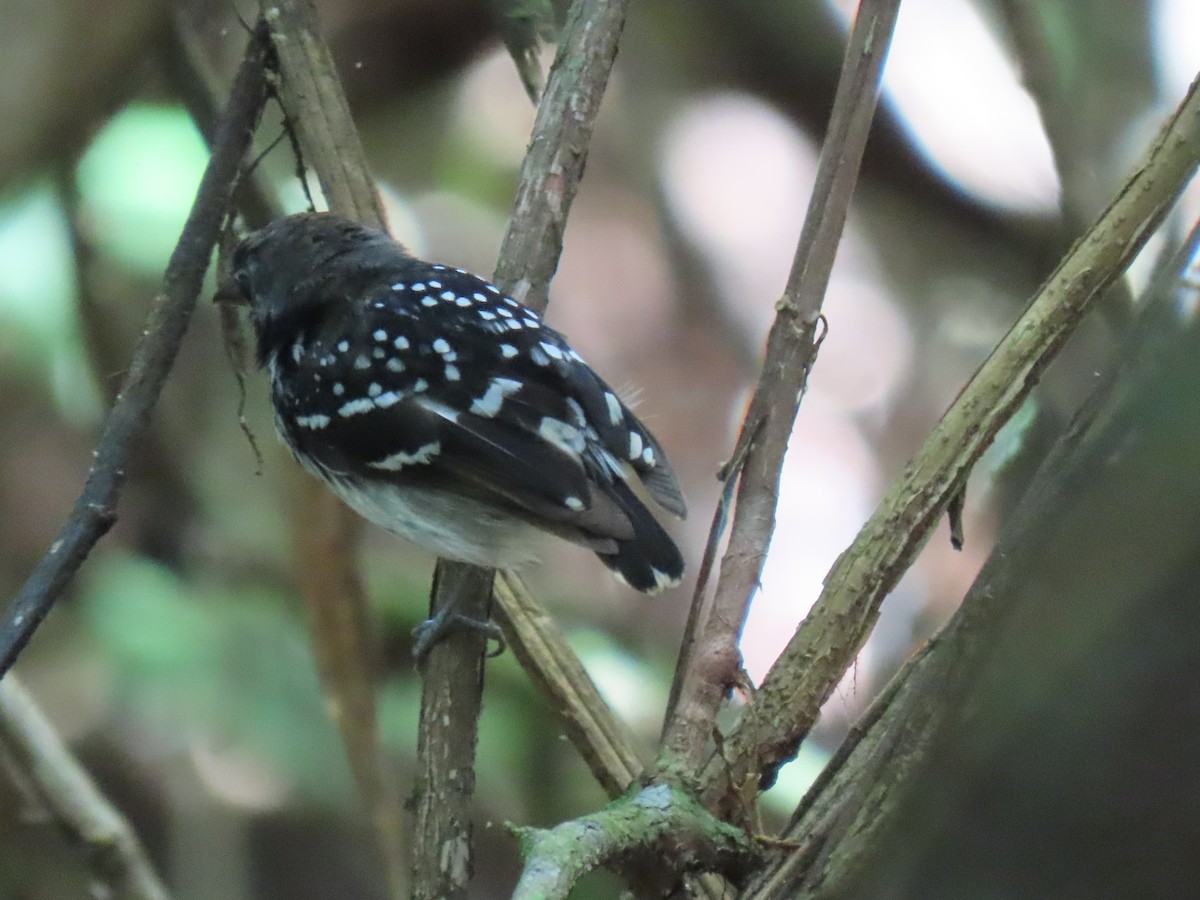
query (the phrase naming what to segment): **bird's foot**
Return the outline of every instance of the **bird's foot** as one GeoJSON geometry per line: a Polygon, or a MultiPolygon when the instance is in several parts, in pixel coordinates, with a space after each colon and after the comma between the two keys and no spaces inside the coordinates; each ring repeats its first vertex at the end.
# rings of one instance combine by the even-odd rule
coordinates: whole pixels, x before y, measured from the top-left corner
{"type": "Polygon", "coordinates": [[[457,612],[451,606],[441,610],[415,627],[412,632],[416,640],[412,652],[418,668],[423,669],[429,653],[435,645],[454,632],[463,630],[473,632],[482,633],[489,642],[494,641],[496,645],[495,649],[489,650],[487,654],[489,658],[497,656],[504,652],[506,645],[500,628],[490,621],[473,618],[457,612]]]}

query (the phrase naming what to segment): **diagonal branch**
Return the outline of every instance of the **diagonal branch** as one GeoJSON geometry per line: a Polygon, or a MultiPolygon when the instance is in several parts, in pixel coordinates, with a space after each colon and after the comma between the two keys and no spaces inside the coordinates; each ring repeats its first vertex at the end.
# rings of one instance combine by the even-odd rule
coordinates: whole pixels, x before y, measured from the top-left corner
{"type": "Polygon", "coordinates": [[[577,656],[570,649],[550,614],[529,593],[522,581],[514,573],[504,573],[495,584],[496,617],[510,648],[536,688],[561,717],[566,734],[608,796],[613,799],[625,792],[644,767],[637,753],[630,731],[605,702],[577,656]]]}
{"type": "Polygon", "coordinates": [[[44,556],[27,579],[0,624],[0,676],[8,670],[90,552],[116,520],[116,510],[125,478],[131,444],[143,432],[184,337],[227,211],[240,166],[265,100],[267,45],[261,26],[253,37],[235,81],[226,112],[215,134],[212,153],[182,233],[165,271],[162,288],[154,300],[127,373],[93,454],[94,462],[74,509],[44,556]]]}
{"type": "Polygon", "coordinates": [[[129,823],[99,790],[88,774],[73,756],[15,675],[9,675],[0,685],[0,750],[10,757],[39,800],[70,839],[86,850],[90,867],[108,895],[129,900],[168,900],[169,894],[153,869],[144,849],[129,823]]]}
{"type": "Polygon", "coordinates": [[[953,496],[960,492],[972,466],[1033,389],[1041,374],[1105,288],[1120,276],[1170,209],[1200,164],[1200,81],[1198,77],[1142,161],[1103,214],[1057,268],[1024,313],[955,400],[925,444],[892,486],[849,548],[835,562],[816,605],[790,641],[725,745],[729,762],[712,765],[707,784],[714,795],[724,792],[727,784],[771,783],[780,764],[790,758],[814,723],[819,710],[857,654],[875,622],[881,603],[910,564],[953,496]]]}

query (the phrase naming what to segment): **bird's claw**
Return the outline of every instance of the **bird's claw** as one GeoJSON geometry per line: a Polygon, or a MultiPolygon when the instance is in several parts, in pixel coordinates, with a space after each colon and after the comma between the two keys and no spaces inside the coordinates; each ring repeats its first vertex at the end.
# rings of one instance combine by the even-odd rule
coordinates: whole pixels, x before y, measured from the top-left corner
{"type": "Polygon", "coordinates": [[[477,619],[450,610],[446,610],[422,622],[413,629],[412,633],[416,640],[412,652],[418,668],[423,668],[429,653],[436,644],[455,631],[464,630],[482,633],[489,642],[494,641],[497,648],[488,651],[487,658],[493,658],[502,654],[507,647],[500,628],[490,621],[477,619]]]}

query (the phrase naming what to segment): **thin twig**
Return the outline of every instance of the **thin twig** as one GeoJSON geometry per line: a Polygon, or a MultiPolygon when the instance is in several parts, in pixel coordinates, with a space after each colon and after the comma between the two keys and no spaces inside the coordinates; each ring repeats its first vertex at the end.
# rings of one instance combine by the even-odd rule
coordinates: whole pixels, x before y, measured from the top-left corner
{"type": "Polygon", "coordinates": [[[134,351],[130,365],[93,455],[94,463],[72,513],[11,604],[0,627],[0,678],[12,664],[97,542],[113,525],[132,443],[141,434],[174,361],[196,303],[213,248],[219,236],[239,170],[264,102],[267,46],[261,31],[256,31],[233,86],[227,110],[214,140],[213,151],[191,210],[165,272],[161,291],[153,301],[142,337],[134,351]]]}
{"type": "Polygon", "coordinates": [[[1105,288],[1121,274],[1170,209],[1200,164],[1200,82],[1198,78],[1145,157],[1098,221],[1065,258],[1023,314],[962,391],[919,452],[892,486],[849,548],[834,563],[818,601],[770,672],[727,742],[732,762],[729,770],[708,772],[710,796],[722,793],[726,782],[740,784],[751,778],[766,786],[812,727],[819,710],[857,654],[877,618],[880,605],[909,565],[981,454],[1024,401],[1044,370],[1105,288]]]}
{"type": "Polygon", "coordinates": [[[16,677],[10,674],[0,685],[0,747],[14,763],[35,796],[71,840],[86,849],[88,864],[107,895],[122,900],[168,900],[169,894],[157,875],[128,821],[110,803],[61,740],[52,726],[16,677]]]}
{"type": "Polygon", "coordinates": [[[759,420],[744,424],[730,459],[721,466],[717,476],[722,485],[699,568],[687,619],[685,623],[675,670],[663,718],[663,733],[661,739],[665,739],[667,727],[673,720],[684,683],[684,676],[688,673],[700,626],[704,622],[709,611],[707,600],[709,583],[722,540],[725,534],[739,479],[749,449],[756,438],[763,422],[759,420]]]}
{"type": "MultiPolygon", "coordinates": [[[[359,789],[369,810],[382,855],[391,896],[398,899],[405,894],[402,800],[395,773],[384,757],[379,736],[376,708],[377,649],[371,632],[369,603],[355,557],[362,521],[315,480],[296,470],[291,482],[292,556],[298,585],[305,601],[316,662],[359,789]]],[[[282,0],[262,3],[262,13],[270,28],[281,76],[277,90],[289,124],[290,136],[303,152],[303,160],[315,173],[331,210],[377,227],[386,228],[384,213],[329,49],[322,36],[312,0],[282,0]]],[[[301,158],[297,153],[297,170],[303,173],[301,158]]]]}
{"type": "MultiPolygon", "coordinates": [[[[757,438],[750,443],[741,475],[728,547],[722,562],[711,611],[704,619],[681,682],[679,701],[664,729],[664,765],[697,774],[710,754],[710,738],[720,705],[741,669],[737,642],[756,588],[774,528],[781,468],[801,396],[815,356],[817,323],[875,108],[879,82],[898,11],[899,0],[863,0],[848,40],[843,68],[812,195],[785,293],[777,305],[777,316],[769,334],[762,374],[743,424],[743,432],[757,428],[757,438]]],[[[700,592],[693,602],[704,602],[700,592]]]]}

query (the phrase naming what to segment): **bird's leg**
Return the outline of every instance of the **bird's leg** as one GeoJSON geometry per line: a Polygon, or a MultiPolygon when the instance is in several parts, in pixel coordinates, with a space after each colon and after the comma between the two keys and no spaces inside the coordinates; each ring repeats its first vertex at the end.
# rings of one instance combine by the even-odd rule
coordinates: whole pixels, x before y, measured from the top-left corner
{"type": "Polygon", "coordinates": [[[412,630],[416,639],[413,652],[418,668],[422,667],[432,647],[455,631],[464,630],[482,633],[486,639],[496,641],[498,646],[489,656],[500,655],[505,647],[500,629],[486,618],[491,601],[490,591],[495,575],[494,569],[484,569],[460,563],[447,563],[443,561],[436,566],[431,593],[431,616],[412,630]],[[468,614],[462,611],[463,605],[474,606],[471,602],[482,591],[489,593],[481,619],[474,608],[468,614]]]}

